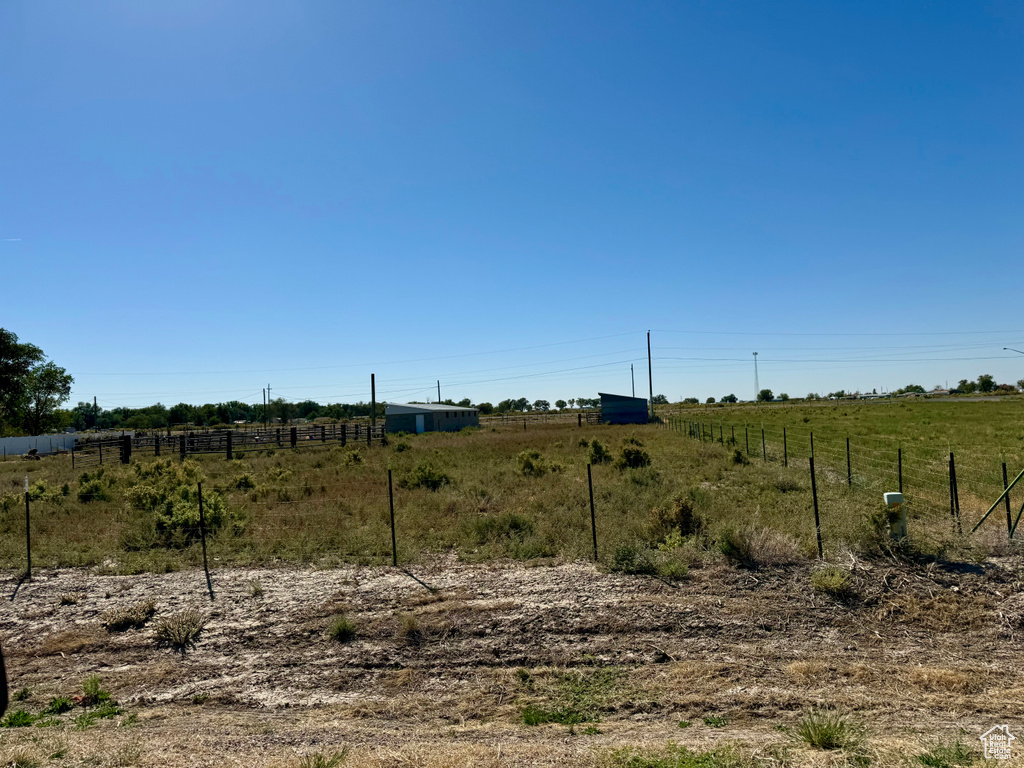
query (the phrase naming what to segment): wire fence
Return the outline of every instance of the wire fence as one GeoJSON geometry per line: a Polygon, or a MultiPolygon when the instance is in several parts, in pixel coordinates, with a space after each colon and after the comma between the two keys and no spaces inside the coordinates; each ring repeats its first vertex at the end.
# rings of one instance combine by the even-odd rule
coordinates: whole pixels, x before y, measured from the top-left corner
{"type": "MultiPolygon", "coordinates": [[[[828,431],[818,433],[797,427],[756,425],[742,422],[714,421],[695,421],[672,415],[661,426],[696,440],[722,444],[741,452],[749,460],[778,463],[787,466],[814,458],[819,473],[831,484],[843,484],[872,503],[879,503],[886,492],[901,492],[917,512],[934,519],[947,518],[959,530],[973,531],[984,520],[990,525],[996,525],[996,506],[1003,506],[1007,534],[1011,539],[1024,508],[1024,502],[1016,510],[1011,500],[1013,486],[1024,474],[1024,452],[1018,448],[1006,449],[974,446],[958,454],[951,445],[942,446],[911,439],[906,440],[877,436],[844,435],[828,431]]],[[[1004,515],[998,514],[1000,526],[1004,515]]]]}

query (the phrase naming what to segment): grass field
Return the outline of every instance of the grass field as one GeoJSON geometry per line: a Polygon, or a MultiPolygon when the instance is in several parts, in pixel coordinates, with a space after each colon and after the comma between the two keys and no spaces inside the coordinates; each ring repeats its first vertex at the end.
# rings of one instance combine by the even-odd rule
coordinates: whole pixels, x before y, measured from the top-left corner
{"type": "Polygon", "coordinates": [[[577,559],[593,556],[586,463],[592,461],[599,559],[619,568],[683,570],[691,559],[728,546],[730,537],[772,539],[781,557],[817,554],[807,458],[813,430],[822,535],[826,551],[865,551],[874,545],[870,520],[881,508],[881,491],[897,489],[897,449],[902,447],[904,484],[911,510],[911,538],[926,551],[996,551],[1006,535],[1002,508],[975,537],[959,538],[949,514],[947,465],[950,446],[957,452],[959,495],[967,529],[1001,492],[1000,461],[1006,460],[1012,477],[1022,468],[1020,414],[1024,401],[963,403],[928,402],[688,409],[662,426],[620,427],[555,424],[392,437],[388,447],[319,447],[249,453],[227,462],[222,456],[193,457],[182,463],[175,458],[137,457],[130,466],[113,464],[73,473],[67,457],[0,463],[0,563],[15,570],[25,564],[23,483],[29,475],[34,563],[41,566],[107,565],[120,571],[161,570],[198,564],[198,484],[202,481],[211,555],[223,563],[256,564],[271,562],[382,563],[391,559],[387,473],[393,471],[399,559],[404,563],[449,550],[468,562],[506,556],[521,560],[577,559]],[[700,422],[722,442],[693,440],[681,431],[681,418],[700,422]],[[847,484],[845,439],[851,439],[852,487],[847,484]],[[633,456],[636,467],[622,467],[624,452],[633,456]],[[789,466],[783,466],[783,425],[789,466]],[[762,456],[762,424],[768,461],[762,456]]]}

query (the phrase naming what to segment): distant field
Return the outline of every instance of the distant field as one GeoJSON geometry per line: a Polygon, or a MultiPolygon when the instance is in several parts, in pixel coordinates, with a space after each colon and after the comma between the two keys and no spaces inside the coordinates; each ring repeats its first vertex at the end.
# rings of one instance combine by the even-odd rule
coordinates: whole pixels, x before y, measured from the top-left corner
{"type": "MultiPolygon", "coordinates": [[[[787,404],[706,406],[664,409],[664,415],[713,426],[717,437],[723,428],[727,437],[735,432],[740,443],[744,442],[744,431],[750,434],[751,452],[761,456],[761,428],[765,429],[768,457],[782,460],[784,430],[790,460],[806,466],[812,432],[817,463],[846,474],[846,438],[850,439],[851,463],[855,484],[877,493],[896,489],[898,452],[902,448],[904,489],[923,511],[934,513],[949,512],[948,464],[950,451],[954,453],[961,508],[965,519],[977,520],[1003,491],[1001,463],[1006,462],[1010,481],[1024,468],[1024,399],[1010,397],[993,400],[956,400],[904,399],[887,402],[844,401],[794,405],[787,404]]],[[[1015,518],[1020,508],[1019,500],[1013,510],[1015,518]]],[[[1017,498],[1024,498],[1023,484],[1017,498]]]]}
{"type": "MultiPolygon", "coordinates": [[[[825,549],[863,546],[869,519],[881,506],[881,491],[897,490],[897,450],[902,447],[904,488],[911,506],[911,535],[934,548],[1006,540],[1005,510],[1000,509],[970,541],[957,539],[949,508],[948,453],[955,450],[963,525],[969,529],[1002,490],[1001,462],[1006,460],[1011,480],[1024,466],[1024,400],[992,402],[944,402],[848,403],[796,406],[741,406],[660,410],[669,423],[661,426],[616,427],[562,423],[482,428],[461,433],[393,436],[388,447],[330,446],[250,453],[230,462],[219,456],[194,457],[182,464],[175,458],[137,457],[131,466],[105,464],[101,473],[73,471],[67,457],[0,463],[0,563],[7,568],[24,567],[24,480],[27,473],[31,487],[34,564],[68,566],[104,563],[119,571],[172,569],[199,563],[197,483],[202,482],[207,516],[211,521],[210,554],[222,563],[259,564],[275,562],[382,563],[391,561],[387,472],[393,472],[399,558],[403,563],[450,550],[469,562],[505,556],[522,560],[575,559],[593,556],[586,468],[596,438],[612,460],[592,467],[600,560],[607,563],[636,552],[641,564],[673,571],[741,527],[763,527],[785,534],[803,554],[816,554],[808,461],[812,430],[825,549]],[[650,466],[621,469],[614,465],[633,436],[650,459],[650,466]],[[705,443],[684,434],[684,420],[703,426],[705,443]],[[846,436],[850,436],[852,484],[847,485],[846,436]]],[[[1024,488],[1013,493],[1015,517],[1024,488]]]]}

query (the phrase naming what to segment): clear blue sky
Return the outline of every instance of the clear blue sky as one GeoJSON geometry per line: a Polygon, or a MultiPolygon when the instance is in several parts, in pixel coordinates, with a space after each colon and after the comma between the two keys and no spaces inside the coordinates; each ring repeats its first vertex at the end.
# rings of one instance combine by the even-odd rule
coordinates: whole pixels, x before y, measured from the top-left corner
{"type": "Polygon", "coordinates": [[[0,325],[36,344],[77,378],[72,401],[97,396],[103,406],[260,399],[266,382],[290,400],[367,401],[369,372],[376,372],[380,400],[424,399],[440,377],[443,397],[550,399],[630,391],[629,363],[636,364],[637,394],[646,393],[646,330],[653,330],[654,390],[671,398],[753,394],[752,351],[758,351],[761,386],[789,394],[938,384],[989,373],[1006,382],[1024,378],[1024,357],[1001,349],[1024,346],[1024,8],[1021,2],[358,2],[0,2],[0,325]]]}

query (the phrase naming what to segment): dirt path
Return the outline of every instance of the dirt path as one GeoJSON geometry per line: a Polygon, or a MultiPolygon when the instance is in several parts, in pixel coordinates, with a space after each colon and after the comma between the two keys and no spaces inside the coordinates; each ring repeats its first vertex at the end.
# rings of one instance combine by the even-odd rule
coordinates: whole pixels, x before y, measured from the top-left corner
{"type": "MultiPolygon", "coordinates": [[[[3,729],[1,747],[32,751],[49,765],[290,765],[301,755],[352,747],[349,765],[597,765],[618,745],[675,741],[698,747],[731,742],[756,755],[788,744],[794,765],[819,765],[782,732],[815,705],[839,705],[866,725],[882,765],[963,730],[971,741],[995,723],[1024,724],[1021,633],[1024,604],[1017,561],[948,570],[851,561],[855,594],[840,601],[810,588],[811,565],[748,572],[720,564],[694,570],[681,582],[603,573],[586,563],[531,568],[509,563],[472,566],[448,560],[415,568],[229,569],[215,571],[212,603],[201,571],[115,577],[86,570],[41,571],[4,605],[0,626],[14,689],[31,691],[16,707],[38,714],[54,696],[79,694],[83,679],[97,674],[126,712],[79,730],[71,722],[81,710],[59,716],[51,727],[3,729]],[[208,621],[196,645],[183,654],[154,642],[158,622],[188,607],[201,611],[208,621]],[[156,602],[156,615],[141,629],[110,633],[100,624],[105,611],[149,600],[156,602]],[[527,707],[582,711],[594,724],[526,726],[521,712],[527,707]],[[341,615],[355,628],[354,640],[342,643],[328,637],[329,627],[341,615]]],[[[7,576],[0,591],[10,598],[17,584],[7,576]]]]}

